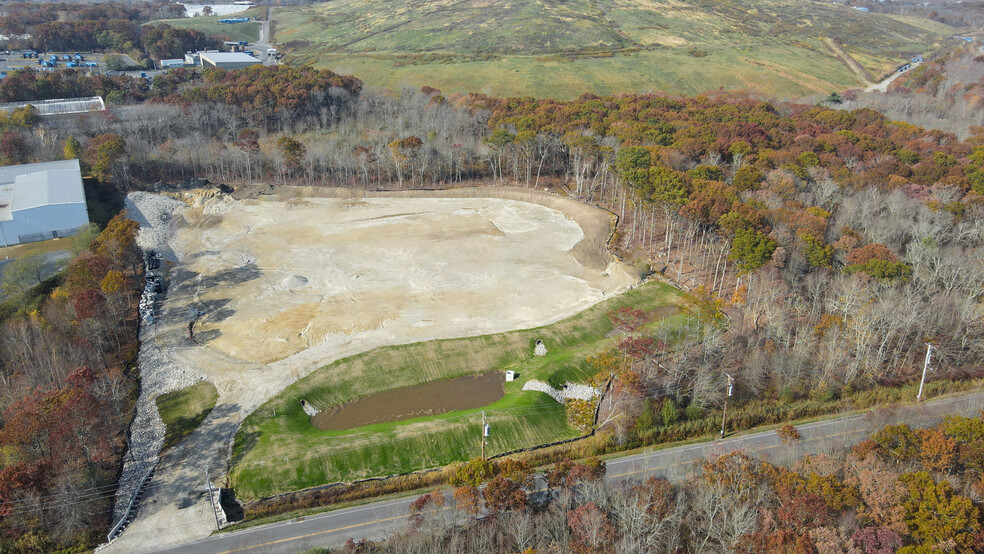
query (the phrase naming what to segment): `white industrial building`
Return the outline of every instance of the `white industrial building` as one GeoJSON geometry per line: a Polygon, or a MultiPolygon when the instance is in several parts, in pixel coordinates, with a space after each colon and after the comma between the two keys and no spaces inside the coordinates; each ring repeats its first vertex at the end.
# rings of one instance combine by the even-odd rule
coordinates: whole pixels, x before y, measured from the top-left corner
{"type": "Polygon", "coordinates": [[[260,60],[250,55],[239,52],[198,52],[200,58],[202,67],[206,67],[210,66],[225,69],[237,69],[251,66],[261,64],[260,60]]]}
{"type": "Polygon", "coordinates": [[[80,168],[78,160],[69,160],[0,167],[0,247],[69,236],[74,234],[89,221],[80,168]]]}

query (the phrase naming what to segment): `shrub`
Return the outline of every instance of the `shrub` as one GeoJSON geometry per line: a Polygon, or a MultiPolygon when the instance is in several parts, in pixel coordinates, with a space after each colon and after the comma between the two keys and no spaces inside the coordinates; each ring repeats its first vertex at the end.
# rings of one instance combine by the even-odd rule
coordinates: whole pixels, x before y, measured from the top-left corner
{"type": "Polygon", "coordinates": [[[776,431],[777,435],[782,441],[784,444],[788,444],[794,441],[800,440],[801,436],[797,429],[792,424],[785,424],[776,431]]]}
{"type": "Polygon", "coordinates": [[[451,486],[460,486],[467,485],[476,487],[492,478],[497,472],[497,467],[495,463],[491,461],[479,458],[475,458],[468,462],[456,464],[451,468],[451,473],[448,481],[451,486]]]}

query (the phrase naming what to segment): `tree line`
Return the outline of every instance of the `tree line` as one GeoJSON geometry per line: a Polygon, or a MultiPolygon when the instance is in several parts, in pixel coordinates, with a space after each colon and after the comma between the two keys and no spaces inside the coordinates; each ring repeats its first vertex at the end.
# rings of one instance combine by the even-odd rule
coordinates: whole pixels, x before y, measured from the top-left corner
{"type": "Polygon", "coordinates": [[[115,492],[136,398],[137,306],[142,270],[142,255],[135,242],[137,225],[118,214],[102,232],[87,230],[74,240],[80,251],[65,270],[47,278],[30,257],[12,262],[4,276],[4,301],[0,306],[0,544],[8,552],[49,552],[61,549],[92,547],[101,541],[110,523],[115,492]]]}
{"type": "Polygon", "coordinates": [[[984,113],[980,108],[984,98],[984,58],[975,47],[969,46],[956,49],[944,55],[928,59],[891,82],[886,93],[850,91],[843,94],[842,108],[853,109],[864,107],[874,109],[891,118],[908,121],[921,126],[954,133],[961,138],[983,135],[984,113]]]}
{"type": "Polygon", "coordinates": [[[613,245],[629,258],[649,262],[655,271],[700,295],[727,319],[720,330],[676,351],[681,371],[644,373],[648,388],[673,389],[681,406],[693,401],[712,406],[720,402],[719,367],[733,367],[750,393],[771,398],[821,396],[911,380],[919,369],[926,340],[936,343],[941,368],[949,377],[972,373],[980,363],[982,270],[979,260],[984,192],[984,138],[975,135],[963,142],[951,134],[892,120],[870,109],[841,110],[807,104],[767,102],[746,94],[721,92],[692,98],[634,95],[601,98],[587,94],[571,102],[522,98],[501,99],[475,94],[447,98],[434,88],[391,95],[362,91],[358,80],[311,68],[255,67],[237,71],[173,71],[154,79],[152,89],[135,93],[133,102],[100,114],[8,130],[4,136],[21,139],[28,159],[58,159],[69,135],[97,175],[120,186],[201,177],[224,183],[271,182],[369,187],[442,187],[477,179],[527,186],[563,186],[570,195],[608,208],[621,217],[613,245]]]}

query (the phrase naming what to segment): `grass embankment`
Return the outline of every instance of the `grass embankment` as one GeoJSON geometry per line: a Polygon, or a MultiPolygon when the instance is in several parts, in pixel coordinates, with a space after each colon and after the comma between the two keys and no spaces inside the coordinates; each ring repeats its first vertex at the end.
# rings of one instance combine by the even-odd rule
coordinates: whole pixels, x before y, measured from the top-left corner
{"type": "MultiPolygon", "coordinates": [[[[648,283],[557,323],[534,329],[459,339],[441,340],[380,348],[330,364],[289,387],[248,416],[236,437],[231,478],[239,498],[248,500],[325,483],[412,471],[475,457],[480,451],[481,410],[485,410],[492,428],[487,447],[488,455],[577,436],[578,432],[568,427],[563,406],[541,393],[520,390],[527,380],[534,377],[558,387],[567,381],[579,382],[595,371],[585,359],[605,348],[613,339],[605,336],[613,329],[606,314],[624,305],[649,311],[680,303],[681,293],[667,284],[648,283]],[[467,375],[510,369],[520,374],[515,382],[505,383],[505,397],[484,407],[340,431],[323,431],[314,427],[300,405],[301,398],[321,409],[371,395],[378,392],[467,375]],[[537,339],[543,340],[549,351],[545,357],[535,357],[532,350],[537,339]]],[[[679,314],[650,323],[654,332],[659,327],[673,337],[682,331],[688,316],[679,314]]]]}
{"type": "Polygon", "coordinates": [[[406,84],[412,87],[436,86],[446,93],[485,91],[502,96],[533,96],[569,99],[589,91],[600,94],[658,91],[690,95],[723,87],[729,89],[749,88],[777,96],[823,93],[860,86],[857,78],[822,41],[832,39],[871,74],[879,74],[917,54],[927,54],[953,33],[953,28],[929,20],[860,12],[843,6],[790,0],[693,1],[685,5],[669,0],[614,0],[550,3],[527,0],[491,5],[473,0],[373,0],[337,0],[325,3],[278,7],[274,12],[277,41],[294,65],[308,63],[357,76],[369,85],[393,88],[406,84]]]}
{"type": "Polygon", "coordinates": [[[182,389],[161,395],[156,400],[158,410],[166,428],[163,448],[168,448],[178,443],[197,428],[215,406],[218,396],[215,386],[208,382],[203,381],[182,389]]]}
{"type": "MultiPolygon", "coordinates": [[[[245,508],[246,520],[225,530],[231,531],[357,505],[369,500],[374,501],[420,493],[447,484],[449,469],[441,471],[418,473],[396,478],[301,492],[249,504],[245,508]]],[[[806,399],[783,405],[773,401],[756,401],[736,406],[730,413],[736,414],[729,435],[746,435],[770,430],[785,424],[800,425],[816,421],[862,412],[870,408],[886,407],[889,415],[893,406],[913,403],[919,383],[877,387],[870,390],[853,392],[838,398],[817,401],[806,399]],[[755,427],[741,427],[752,421],[755,427]]],[[[513,456],[541,469],[562,459],[580,459],[591,456],[600,456],[607,459],[704,442],[717,439],[721,418],[720,410],[703,413],[697,421],[683,421],[667,426],[656,423],[648,433],[634,435],[627,444],[616,444],[611,433],[606,433],[579,441],[513,456]],[[653,444],[653,440],[677,435],[681,440],[653,444]],[[639,447],[640,442],[650,445],[639,447]]],[[[928,382],[924,394],[929,399],[979,389],[984,383],[983,378],[954,381],[942,380],[928,382]]]]}
{"type": "Polygon", "coordinates": [[[163,24],[176,28],[197,30],[213,37],[223,40],[257,42],[259,38],[261,23],[253,21],[229,24],[217,22],[221,19],[226,19],[248,17],[256,17],[265,12],[261,10],[249,10],[244,12],[221,16],[203,16],[173,19],[155,20],[150,25],[163,24]]]}

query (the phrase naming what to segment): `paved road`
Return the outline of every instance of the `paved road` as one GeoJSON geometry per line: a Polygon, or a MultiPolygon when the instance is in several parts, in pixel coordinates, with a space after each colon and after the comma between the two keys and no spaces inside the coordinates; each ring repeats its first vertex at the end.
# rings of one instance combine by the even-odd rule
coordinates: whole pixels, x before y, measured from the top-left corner
{"type": "MultiPolygon", "coordinates": [[[[777,463],[788,462],[805,453],[817,453],[844,447],[864,439],[874,430],[891,423],[905,422],[918,427],[933,425],[949,414],[976,415],[984,405],[984,392],[979,391],[928,401],[922,404],[875,410],[865,413],[797,426],[802,438],[793,445],[782,444],[774,431],[769,431],[729,437],[723,440],[651,451],[608,461],[606,481],[613,482],[639,480],[652,476],[660,476],[675,480],[684,477],[696,463],[708,456],[740,450],[777,463]]],[[[339,547],[349,538],[379,540],[403,529],[412,497],[390,500],[252,528],[241,531],[221,534],[191,542],[163,552],[198,554],[229,554],[237,552],[261,552],[268,553],[295,552],[317,547],[339,547]]]]}

